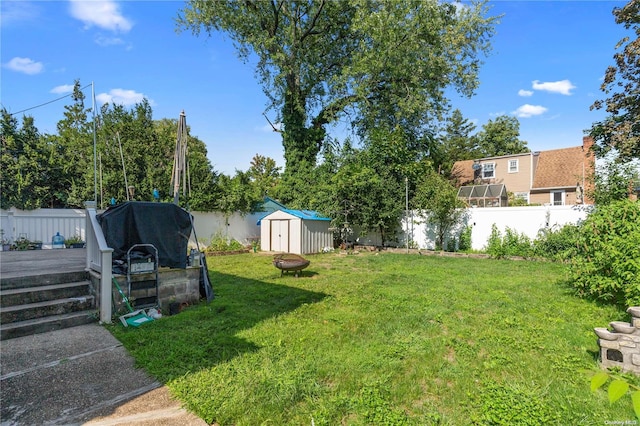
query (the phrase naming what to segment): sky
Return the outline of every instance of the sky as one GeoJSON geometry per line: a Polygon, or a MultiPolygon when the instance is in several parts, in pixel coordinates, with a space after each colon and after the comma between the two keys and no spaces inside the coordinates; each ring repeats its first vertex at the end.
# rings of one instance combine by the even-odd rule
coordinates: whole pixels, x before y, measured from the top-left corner
{"type": "MultiPolygon", "coordinates": [[[[108,1],[3,0],[0,4],[0,104],[21,121],[23,115],[31,115],[41,133],[56,134],[56,123],[63,118],[64,106],[71,103],[69,94],[76,79],[85,87],[86,105],[91,106],[92,90],[98,105],[109,102],[131,106],[145,98],[149,100],[155,119],[178,119],[181,111],[185,112],[191,135],[205,142],[214,171],[231,175],[237,170],[247,171],[255,154],[273,158],[279,166],[284,167],[281,135],[273,131],[265,116],[274,121],[276,112],[267,110],[268,103],[251,65],[240,61],[230,39],[220,34],[195,36],[189,31],[178,31],[175,19],[184,2],[168,0],[108,1]]],[[[606,98],[600,88],[606,68],[613,63],[616,42],[631,32],[615,22],[612,10],[626,1],[489,1],[489,15],[501,17],[492,40],[492,48],[479,72],[480,86],[470,100],[450,91],[451,104],[480,130],[482,125],[502,114],[516,116],[520,124],[520,137],[533,152],[581,145],[585,129],[606,116],[602,111],[589,111],[593,101],[606,98]]],[[[331,131],[340,138],[348,134],[343,125],[337,125],[331,131]]]]}

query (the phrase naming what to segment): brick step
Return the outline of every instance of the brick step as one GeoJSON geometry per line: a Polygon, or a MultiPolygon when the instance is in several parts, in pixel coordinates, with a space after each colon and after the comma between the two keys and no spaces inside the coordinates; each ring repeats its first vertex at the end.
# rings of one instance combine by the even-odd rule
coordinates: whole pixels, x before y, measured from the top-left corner
{"type": "Polygon", "coordinates": [[[82,281],[87,279],[88,275],[87,271],[81,270],[83,271],[74,271],[58,273],[44,274],[15,277],[3,277],[0,283],[0,291],[22,288],[39,287],[47,285],[51,285],[65,283],[82,281]]]}
{"type": "Polygon", "coordinates": [[[72,327],[98,321],[98,313],[95,309],[87,310],[26,320],[10,323],[2,323],[0,326],[0,340],[4,340],[19,337],[72,327]]]}
{"type": "Polygon", "coordinates": [[[92,309],[94,308],[94,296],[86,295],[79,297],[75,297],[11,306],[2,309],[0,316],[0,323],[5,324],[50,316],[58,315],[92,309]]]}
{"type": "Polygon", "coordinates": [[[0,291],[0,306],[4,308],[17,305],[21,305],[60,299],[76,298],[85,296],[90,293],[90,282],[86,281],[73,282],[33,287],[25,287],[0,291]]]}

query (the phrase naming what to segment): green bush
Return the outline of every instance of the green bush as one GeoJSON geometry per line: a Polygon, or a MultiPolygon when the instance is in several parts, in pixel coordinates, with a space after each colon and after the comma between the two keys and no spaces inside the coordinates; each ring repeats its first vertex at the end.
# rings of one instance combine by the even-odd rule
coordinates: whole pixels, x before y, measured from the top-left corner
{"type": "Polygon", "coordinates": [[[212,235],[210,244],[207,247],[206,252],[213,252],[232,251],[241,250],[245,248],[241,243],[234,239],[229,239],[225,237],[220,234],[217,234],[213,236],[212,235]]]}
{"type": "Polygon", "coordinates": [[[533,250],[535,255],[541,257],[556,261],[567,261],[573,258],[577,252],[577,244],[581,229],[581,225],[568,224],[561,227],[546,228],[540,231],[533,243],[533,250]]]}
{"type": "Polygon", "coordinates": [[[458,247],[459,251],[470,251],[472,246],[472,239],[471,241],[472,233],[472,226],[465,226],[461,232],[459,238],[459,245],[458,247]]]}
{"type": "Polygon", "coordinates": [[[632,306],[640,304],[640,203],[628,200],[624,200],[598,207],[587,218],[582,226],[577,243],[577,252],[571,261],[569,278],[571,284],[577,291],[579,295],[622,306],[632,306]]]}
{"type": "Polygon", "coordinates": [[[508,227],[505,230],[505,235],[503,236],[495,224],[493,224],[491,233],[487,245],[486,250],[489,255],[494,258],[505,258],[514,256],[518,256],[527,258],[533,255],[532,243],[529,237],[508,227]]]}

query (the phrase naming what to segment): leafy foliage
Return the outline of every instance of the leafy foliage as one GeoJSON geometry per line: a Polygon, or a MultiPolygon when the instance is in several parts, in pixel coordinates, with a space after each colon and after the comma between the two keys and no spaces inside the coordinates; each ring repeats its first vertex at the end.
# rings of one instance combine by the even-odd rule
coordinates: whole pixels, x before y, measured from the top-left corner
{"type": "Polygon", "coordinates": [[[615,201],[627,199],[636,187],[640,186],[640,168],[638,161],[626,162],[620,156],[608,155],[602,164],[598,165],[595,175],[591,178],[593,181],[593,189],[591,194],[588,194],[594,201],[596,205],[604,205],[609,204],[615,201]]]}
{"type": "Polygon", "coordinates": [[[2,145],[0,156],[0,163],[2,171],[2,177],[0,181],[0,207],[6,209],[13,206],[28,210],[40,207],[59,207],[64,203],[65,197],[62,186],[64,182],[62,166],[64,160],[60,158],[57,141],[51,138],[40,135],[36,128],[32,117],[25,116],[19,129],[17,120],[8,113],[6,109],[2,109],[1,139],[2,145]]]}
{"type": "Polygon", "coordinates": [[[443,133],[439,138],[440,143],[431,156],[434,161],[436,170],[437,168],[448,177],[455,177],[450,175],[454,161],[470,160],[481,157],[478,145],[478,138],[473,134],[476,126],[466,118],[465,119],[459,109],[455,109],[450,116],[446,119],[443,133]]]}
{"type": "Polygon", "coordinates": [[[542,424],[556,424],[560,418],[560,414],[551,409],[545,399],[545,392],[541,389],[529,386],[525,387],[512,384],[489,383],[482,388],[480,397],[482,401],[480,423],[487,425],[529,425],[534,426],[542,424]]]}
{"type": "Polygon", "coordinates": [[[623,306],[637,306],[640,302],[640,203],[628,200],[624,200],[598,207],[587,218],[582,226],[578,243],[578,251],[571,261],[569,278],[570,282],[580,295],[623,306]]]}
{"type": "Polygon", "coordinates": [[[520,233],[508,227],[505,230],[504,235],[500,232],[495,224],[493,224],[491,233],[487,243],[486,250],[489,255],[494,258],[506,258],[516,256],[527,258],[531,257],[533,253],[533,248],[531,239],[523,233],[520,233]]]}
{"type": "Polygon", "coordinates": [[[464,204],[457,196],[457,189],[446,179],[437,173],[432,171],[424,176],[418,185],[414,199],[414,206],[419,209],[427,212],[427,221],[435,226],[437,239],[436,240],[436,249],[443,249],[445,240],[448,235],[450,230],[460,221],[465,213],[464,204]]]}
{"type": "Polygon", "coordinates": [[[607,393],[609,402],[613,404],[629,392],[632,404],[636,416],[640,421],[640,387],[637,377],[630,374],[623,374],[617,371],[610,370],[606,371],[600,371],[592,376],[590,383],[591,392],[595,392],[602,387],[608,382],[607,393]]]}
{"type": "Polygon", "coordinates": [[[236,170],[235,176],[231,178],[225,175],[220,175],[218,179],[218,185],[220,189],[219,197],[215,204],[216,209],[224,213],[228,218],[235,212],[240,212],[245,214],[254,211],[262,198],[257,196],[257,192],[253,191],[248,173],[236,170]]]}
{"type": "Polygon", "coordinates": [[[212,236],[210,241],[205,250],[207,253],[216,252],[234,251],[241,250],[245,248],[241,243],[234,239],[230,239],[218,233],[212,236]]]}
{"type": "Polygon", "coordinates": [[[613,56],[615,64],[607,68],[601,88],[607,98],[603,100],[597,100],[590,109],[605,109],[610,115],[602,121],[594,123],[590,130],[590,134],[595,140],[597,149],[602,153],[615,148],[624,159],[640,158],[640,81],[637,76],[640,71],[639,53],[640,49],[640,27],[638,19],[640,12],[640,2],[636,0],[630,0],[625,6],[613,8],[616,23],[624,26],[627,30],[631,29],[635,34],[635,38],[626,37],[619,41],[615,47],[617,51],[613,56]]]}
{"type": "Polygon", "coordinates": [[[479,150],[482,157],[490,157],[514,154],[525,153],[530,151],[527,146],[527,142],[519,139],[519,123],[517,117],[503,115],[495,118],[495,120],[490,120],[483,126],[481,131],[476,136],[478,140],[479,150]]]}
{"type": "Polygon", "coordinates": [[[460,233],[459,239],[458,250],[463,251],[467,251],[471,250],[472,246],[472,226],[465,226],[460,233]]]}
{"type": "MultiPolygon", "coordinates": [[[[158,191],[161,201],[172,201],[172,191],[169,187],[175,144],[177,120],[164,119],[157,121],[152,120],[152,109],[146,99],[128,109],[121,105],[103,104],[96,126],[96,166],[94,170],[93,135],[93,123],[88,118],[89,109],[84,106],[84,96],[80,83],[76,81],[69,105],[65,106],[64,118],[57,125],[58,135],[40,135],[32,117],[24,117],[22,127],[18,127],[17,120],[3,108],[1,117],[2,139],[1,161],[3,174],[2,179],[1,208],[17,207],[22,209],[75,207],[83,207],[86,200],[93,200],[97,194],[98,207],[105,207],[109,200],[114,199],[118,202],[127,200],[127,184],[135,188],[134,200],[152,201],[154,190],[158,191]]],[[[180,200],[181,205],[203,211],[214,210],[219,192],[204,143],[191,135],[188,141],[189,182],[190,194],[180,200]]]]}
{"type": "Polygon", "coordinates": [[[254,189],[255,195],[259,198],[269,195],[273,195],[273,191],[279,181],[280,175],[280,167],[277,167],[275,161],[271,158],[257,154],[252,158],[249,170],[247,171],[251,184],[254,189]]]}
{"type": "Polygon", "coordinates": [[[553,227],[540,230],[534,242],[533,250],[536,256],[542,257],[556,261],[569,261],[578,253],[578,240],[582,230],[581,225],[567,224],[561,227],[553,227]]]}
{"type": "Polygon", "coordinates": [[[486,16],[485,3],[475,3],[463,8],[434,0],[413,2],[351,0],[347,1],[318,1],[244,2],[191,0],[177,21],[180,28],[191,29],[194,33],[220,31],[228,35],[234,43],[241,58],[246,60],[254,53],[258,58],[256,70],[264,90],[284,127],[282,133],[286,165],[282,182],[283,194],[292,197],[283,201],[297,200],[296,193],[309,182],[318,155],[326,141],[326,126],[341,118],[348,111],[359,134],[367,135],[372,129],[400,127],[418,139],[430,122],[449,109],[444,88],[452,87],[469,97],[478,85],[479,56],[487,53],[496,18],[486,16]]]}

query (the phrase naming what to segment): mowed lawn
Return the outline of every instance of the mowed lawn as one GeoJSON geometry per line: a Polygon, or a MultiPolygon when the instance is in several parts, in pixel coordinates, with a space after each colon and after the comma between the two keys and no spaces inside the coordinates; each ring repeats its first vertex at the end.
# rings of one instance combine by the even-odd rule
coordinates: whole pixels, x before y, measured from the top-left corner
{"type": "Polygon", "coordinates": [[[561,425],[598,424],[635,419],[629,395],[610,405],[605,391],[590,392],[590,375],[597,370],[598,345],[593,327],[606,327],[612,320],[629,320],[624,311],[574,297],[565,283],[565,267],[555,263],[381,253],[331,254],[308,256],[312,263],[298,279],[291,275],[280,276],[267,254],[249,254],[207,258],[215,299],[133,330],[116,325],[111,329],[143,368],[167,385],[186,407],[210,423],[225,425],[413,425],[446,424],[561,425]]]}

